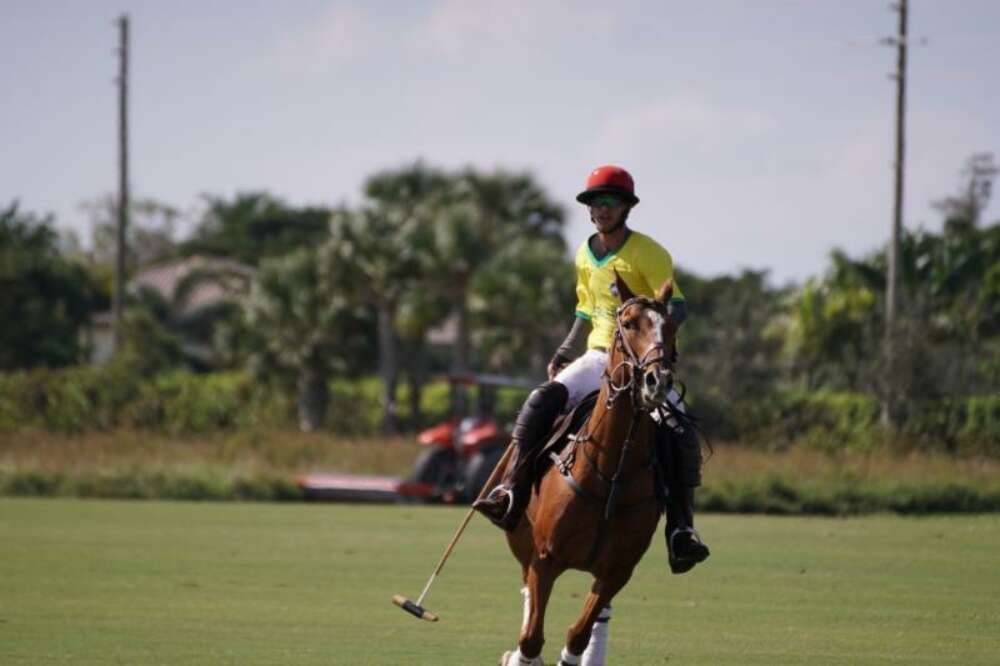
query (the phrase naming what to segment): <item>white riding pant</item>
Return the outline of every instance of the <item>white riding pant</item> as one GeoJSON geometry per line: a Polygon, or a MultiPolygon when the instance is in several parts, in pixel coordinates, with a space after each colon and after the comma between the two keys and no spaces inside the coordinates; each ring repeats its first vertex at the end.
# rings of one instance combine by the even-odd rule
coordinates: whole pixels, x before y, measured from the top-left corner
{"type": "Polygon", "coordinates": [[[594,349],[590,349],[562,369],[553,380],[562,384],[567,388],[568,394],[565,410],[569,410],[576,406],[580,401],[590,393],[600,388],[602,376],[608,360],[607,352],[594,349]]]}
{"type": "MultiPolygon", "coordinates": [[[[554,381],[562,384],[567,388],[568,394],[565,410],[569,411],[591,392],[600,389],[603,373],[608,361],[608,355],[606,351],[590,349],[565,367],[555,376],[554,381]]],[[[668,394],[668,400],[681,411],[685,411],[679,395],[673,387],[668,394]]]]}

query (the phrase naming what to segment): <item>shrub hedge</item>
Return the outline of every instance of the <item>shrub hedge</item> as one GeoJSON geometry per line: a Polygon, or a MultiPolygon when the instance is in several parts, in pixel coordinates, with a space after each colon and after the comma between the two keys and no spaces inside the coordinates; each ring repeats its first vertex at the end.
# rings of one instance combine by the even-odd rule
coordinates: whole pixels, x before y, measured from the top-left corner
{"type": "MultiPolygon", "coordinates": [[[[844,516],[880,512],[907,514],[1000,512],[1000,485],[991,487],[951,482],[892,483],[836,481],[828,479],[817,481],[765,476],[706,485],[698,492],[700,510],[727,513],[762,513],[784,515],[819,515],[844,516]]],[[[75,475],[27,470],[16,472],[0,472],[0,496],[69,496],[89,498],[237,501],[295,501],[304,499],[302,493],[289,476],[278,475],[231,478],[217,471],[161,472],[146,473],[139,471],[75,475]]]]}
{"type": "Polygon", "coordinates": [[[1000,486],[985,487],[957,482],[881,483],[822,480],[818,482],[776,477],[761,477],[706,486],[698,492],[701,510],[730,513],[763,513],[783,515],[822,515],[841,516],[883,512],[906,514],[1000,512],[1000,486]]]}
{"type": "MultiPolygon", "coordinates": [[[[201,374],[175,370],[147,378],[126,363],[101,367],[85,366],[54,370],[46,369],[0,374],[0,431],[31,427],[65,434],[124,427],[179,435],[295,424],[293,398],[254,381],[248,374],[238,372],[201,374]]],[[[725,403],[713,394],[691,396],[690,405],[711,437],[739,441],[778,450],[798,444],[830,452],[846,448],[868,450],[887,444],[964,454],[1000,456],[1000,395],[949,398],[915,405],[904,431],[889,438],[879,425],[879,405],[874,397],[863,394],[796,390],[725,403]]],[[[332,381],[328,422],[330,431],[352,435],[377,434],[381,421],[378,379],[369,379],[332,381]]],[[[442,419],[448,414],[449,387],[441,381],[427,384],[420,400],[426,423],[442,419]]],[[[499,392],[497,410],[505,420],[513,417],[526,391],[506,390],[499,392]]],[[[405,385],[398,396],[401,412],[407,412],[408,398],[405,385]]]]}
{"type": "Polygon", "coordinates": [[[915,403],[902,432],[889,434],[880,424],[880,406],[876,397],[855,393],[799,390],[778,392],[751,400],[723,403],[713,396],[694,396],[691,402],[692,411],[699,417],[708,435],[778,450],[794,445],[800,445],[831,452],[846,448],[870,450],[886,445],[898,447],[1000,457],[1000,395],[962,397],[915,403]]]}
{"type": "Polygon", "coordinates": [[[263,421],[280,421],[286,417],[288,405],[267,390],[254,385],[247,375],[240,373],[196,374],[175,370],[146,379],[120,363],[103,367],[83,366],[56,370],[44,369],[0,375],[0,429],[9,430],[27,426],[63,433],[77,433],[121,427],[157,430],[178,435],[190,433],[251,426],[263,421]]]}
{"type": "Polygon", "coordinates": [[[288,476],[229,477],[207,471],[199,473],[130,472],[126,473],[70,475],[55,472],[23,471],[19,472],[0,472],[0,496],[31,496],[35,497],[64,496],[87,498],[185,500],[211,500],[294,501],[303,499],[302,490],[288,476]]]}
{"type": "MultiPolygon", "coordinates": [[[[0,374],[0,431],[29,427],[68,434],[117,428],[146,429],[173,435],[182,435],[251,428],[295,425],[295,398],[253,380],[250,375],[240,372],[200,374],[175,370],[147,378],[123,364],[111,364],[103,367],[83,366],[56,370],[44,369],[0,374]]],[[[380,384],[375,377],[353,380],[337,378],[331,382],[327,419],[329,430],[346,435],[369,435],[379,432],[382,416],[379,400],[380,384]]],[[[423,423],[433,423],[448,417],[450,399],[448,382],[434,381],[424,387],[421,398],[423,423]]],[[[503,419],[513,418],[527,391],[504,389],[498,393],[497,410],[503,419]]],[[[398,404],[402,414],[408,414],[409,400],[408,388],[405,384],[399,391],[398,404]]]]}

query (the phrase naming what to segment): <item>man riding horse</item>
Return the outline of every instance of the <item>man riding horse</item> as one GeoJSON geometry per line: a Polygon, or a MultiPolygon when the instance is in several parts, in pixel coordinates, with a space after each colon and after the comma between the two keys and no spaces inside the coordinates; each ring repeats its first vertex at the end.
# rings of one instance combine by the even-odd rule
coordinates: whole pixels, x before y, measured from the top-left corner
{"type": "MultiPolygon", "coordinates": [[[[533,462],[559,414],[576,406],[587,395],[599,389],[615,331],[616,311],[621,302],[616,285],[616,272],[635,295],[652,296],[663,283],[674,278],[671,254],[651,238],[627,227],[626,222],[632,208],[639,202],[631,175],[620,167],[609,165],[594,168],[577,200],[589,208],[590,218],[598,231],[580,246],[575,256],[577,304],[573,326],[548,365],[549,381],[536,388],[521,407],[512,435],[515,449],[499,486],[472,506],[504,530],[511,531],[518,525],[530,500],[533,462]]],[[[699,439],[695,431],[672,420],[657,427],[657,445],[668,492],[665,538],[672,572],[684,573],[709,556],[709,550],[693,527],[694,488],[700,484],[702,458],[699,439]]],[[[686,316],[684,296],[675,283],[669,313],[678,326],[686,316]]],[[[672,390],[668,398],[678,410],[684,411],[678,395],[672,390]]]]}

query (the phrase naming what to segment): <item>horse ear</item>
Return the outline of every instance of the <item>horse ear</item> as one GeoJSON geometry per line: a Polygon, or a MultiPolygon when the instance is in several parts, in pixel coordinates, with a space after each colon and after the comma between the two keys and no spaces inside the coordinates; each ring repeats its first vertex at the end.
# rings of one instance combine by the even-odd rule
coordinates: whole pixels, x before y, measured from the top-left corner
{"type": "Polygon", "coordinates": [[[656,295],[656,299],[665,304],[668,303],[673,293],[673,285],[672,280],[668,278],[663,284],[656,295]]]}
{"type": "Polygon", "coordinates": [[[615,277],[615,281],[620,299],[623,303],[636,296],[635,295],[624,280],[618,273],[616,269],[614,271],[615,277]]]}

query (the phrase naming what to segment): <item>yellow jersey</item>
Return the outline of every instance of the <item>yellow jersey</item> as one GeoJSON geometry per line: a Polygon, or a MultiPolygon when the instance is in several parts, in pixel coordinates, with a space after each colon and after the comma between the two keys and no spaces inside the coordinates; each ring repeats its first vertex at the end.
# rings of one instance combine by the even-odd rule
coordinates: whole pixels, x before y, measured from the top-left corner
{"type": "MultiPolygon", "coordinates": [[[[672,258],[668,251],[651,238],[631,229],[629,234],[621,247],[599,260],[594,256],[587,239],[582,244],[575,255],[575,263],[577,279],[576,290],[577,298],[576,315],[591,322],[592,329],[587,341],[587,349],[601,348],[608,350],[611,346],[615,329],[615,314],[621,303],[616,287],[615,276],[616,270],[634,294],[652,297],[665,281],[674,279],[672,258]]],[[[671,302],[684,301],[684,297],[678,285],[674,281],[671,302]]]]}

